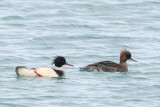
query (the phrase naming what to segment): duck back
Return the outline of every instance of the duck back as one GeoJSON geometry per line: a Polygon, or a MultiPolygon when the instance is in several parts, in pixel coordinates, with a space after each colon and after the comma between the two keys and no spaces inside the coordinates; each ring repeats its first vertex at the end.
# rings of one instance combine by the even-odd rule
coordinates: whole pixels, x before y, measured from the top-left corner
{"type": "Polygon", "coordinates": [[[103,62],[99,62],[92,64],[85,66],[87,67],[79,68],[82,70],[87,70],[100,71],[100,72],[103,71],[119,71],[120,65],[111,61],[101,61],[103,62]]]}
{"type": "Polygon", "coordinates": [[[27,67],[23,66],[19,66],[15,68],[17,69],[15,70],[17,75],[20,76],[36,76],[35,72],[34,74],[34,69],[28,69],[27,67]]]}

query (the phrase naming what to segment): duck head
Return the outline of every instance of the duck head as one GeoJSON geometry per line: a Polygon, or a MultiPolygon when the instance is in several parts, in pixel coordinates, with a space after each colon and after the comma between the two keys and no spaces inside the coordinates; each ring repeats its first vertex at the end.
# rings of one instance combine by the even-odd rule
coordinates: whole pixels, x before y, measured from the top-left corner
{"type": "Polygon", "coordinates": [[[64,57],[60,56],[57,56],[54,60],[52,64],[55,64],[56,67],[62,67],[63,65],[74,66],[72,65],[67,63],[64,57]]]}
{"type": "Polygon", "coordinates": [[[121,50],[120,57],[120,63],[123,63],[127,61],[128,60],[133,60],[131,61],[138,62],[136,60],[132,59],[131,54],[129,51],[125,50],[123,50],[122,52],[121,50]]]}

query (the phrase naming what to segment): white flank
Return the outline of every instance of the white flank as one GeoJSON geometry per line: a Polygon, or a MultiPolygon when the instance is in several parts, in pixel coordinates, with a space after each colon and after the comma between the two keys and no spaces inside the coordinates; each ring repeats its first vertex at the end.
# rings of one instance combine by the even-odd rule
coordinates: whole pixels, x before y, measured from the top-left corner
{"type": "Polygon", "coordinates": [[[48,77],[58,77],[57,73],[51,68],[47,67],[40,67],[36,69],[37,73],[38,73],[43,76],[48,77]]]}
{"type": "Polygon", "coordinates": [[[24,68],[19,68],[18,70],[18,74],[21,76],[36,76],[35,72],[33,71],[35,71],[39,74],[45,77],[58,77],[57,73],[51,68],[47,67],[40,67],[38,68],[34,69],[36,70],[32,69],[24,68]]]}

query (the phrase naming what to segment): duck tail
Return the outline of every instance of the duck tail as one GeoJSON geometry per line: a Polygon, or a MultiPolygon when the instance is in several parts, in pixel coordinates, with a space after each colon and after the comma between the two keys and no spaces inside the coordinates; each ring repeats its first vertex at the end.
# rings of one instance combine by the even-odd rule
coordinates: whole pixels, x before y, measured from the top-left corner
{"type": "Polygon", "coordinates": [[[24,66],[17,66],[15,70],[15,71],[18,77],[19,75],[20,77],[19,73],[19,69],[23,68],[27,68],[24,66]]]}

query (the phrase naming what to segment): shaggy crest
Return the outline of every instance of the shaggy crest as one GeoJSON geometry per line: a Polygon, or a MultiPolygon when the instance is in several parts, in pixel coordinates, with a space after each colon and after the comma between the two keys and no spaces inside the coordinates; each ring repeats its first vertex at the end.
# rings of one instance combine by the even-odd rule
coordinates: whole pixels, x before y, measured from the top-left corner
{"type": "Polygon", "coordinates": [[[55,64],[55,59],[60,56],[54,56],[52,62],[52,64],[55,64]]]}
{"type": "Polygon", "coordinates": [[[125,49],[121,51],[120,55],[125,54],[132,54],[127,50],[125,49]]]}

